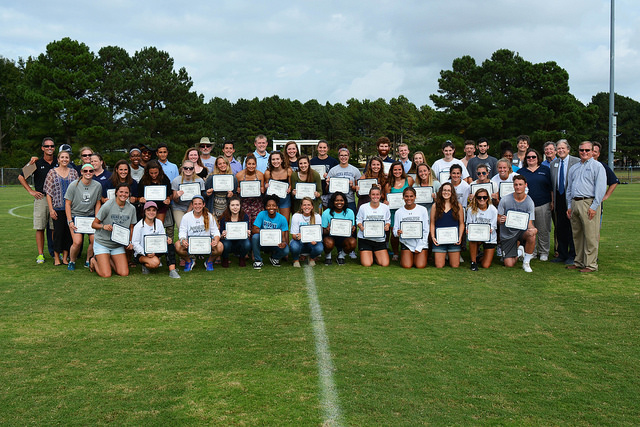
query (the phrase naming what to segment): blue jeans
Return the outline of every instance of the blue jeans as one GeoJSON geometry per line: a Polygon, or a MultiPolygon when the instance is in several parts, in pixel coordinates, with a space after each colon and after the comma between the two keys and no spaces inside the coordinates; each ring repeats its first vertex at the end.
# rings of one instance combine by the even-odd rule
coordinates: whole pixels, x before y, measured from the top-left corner
{"type": "Polygon", "coordinates": [[[247,255],[251,249],[251,243],[248,238],[243,240],[222,240],[224,248],[222,258],[229,258],[230,254],[235,254],[239,257],[243,257],[247,255]]]}
{"type": "Polygon", "coordinates": [[[270,252],[272,258],[280,260],[288,255],[289,251],[289,245],[282,249],[278,246],[268,247],[260,247],[260,238],[259,233],[255,233],[257,234],[252,235],[252,248],[255,262],[262,262],[262,258],[260,252],[261,249],[266,252],[270,252]]]}
{"type": "Polygon", "coordinates": [[[323,249],[323,242],[316,242],[315,246],[310,243],[302,243],[297,240],[292,240],[290,243],[291,252],[293,260],[295,261],[299,259],[301,253],[308,253],[309,257],[313,259],[317,257],[322,253],[323,249]]]}

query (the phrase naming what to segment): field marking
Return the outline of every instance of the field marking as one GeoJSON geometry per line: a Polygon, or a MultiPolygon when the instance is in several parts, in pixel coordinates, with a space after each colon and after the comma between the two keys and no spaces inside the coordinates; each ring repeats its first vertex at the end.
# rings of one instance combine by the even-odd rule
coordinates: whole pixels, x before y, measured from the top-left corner
{"type": "Polygon", "coordinates": [[[334,368],[329,347],[329,341],[327,336],[321,308],[319,302],[312,268],[308,266],[304,268],[311,320],[314,334],[319,377],[321,396],[321,404],[324,414],[323,426],[342,426],[343,424],[338,394],[334,383],[333,374],[334,368]]]}
{"type": "Polygon", "coordinates": [[[15,207],[9,210],[8,213],[13,216],[16,217],[24,219],[32,219],[32,217],[25,217],[14,213],[14,210],[25,207],[30,206],[32,206],[32,204],[26,204],[28,205],[23,205],[15,207]]]}

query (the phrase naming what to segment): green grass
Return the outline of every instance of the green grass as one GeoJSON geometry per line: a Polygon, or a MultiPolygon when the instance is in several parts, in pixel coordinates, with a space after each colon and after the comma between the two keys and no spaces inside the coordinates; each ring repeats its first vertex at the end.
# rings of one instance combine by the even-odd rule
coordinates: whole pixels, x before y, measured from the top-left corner
{"type": "MultiPolygon", "coordinates": [[[[600,257],[600,271],[586,277],[556,264],[533,262],[533,274],[494,265],[489,271],[471,272],[466,268],[450,269],[403,270],[397,266],[366,269],[349,262],[344,268],[317,266],[314,273],[335,369],[334,376],[345,425],[494,424],[525,425],[635,425],[639,423],[640,366],[640,314],[636,236],[640,230],[635,216],[640,208],[637,186],[621,185],[606,206],[600,257]]],[[[88,425],[92,424],[165,425],[169,424],[314,425],[323,424],[314,340],[303,271],[288,266],[278,269],[266,267],[260,272],[234,267],[206,273],[201,265],[178,281],[167,278],[166,267],[158,274],[142,276],[138,268],[130,277],[102,279],[82,268],[72,273],[48,263],[36,266],[32,221],[8,215],[8,209],[30,203],[25,191],[17,187],[0,188],[0,248],[4,267],[0,285],[0,425],[49,424],[88,425]]],[[[30,207],[16,209],[14,213],[30,217],[30,207]]]]}

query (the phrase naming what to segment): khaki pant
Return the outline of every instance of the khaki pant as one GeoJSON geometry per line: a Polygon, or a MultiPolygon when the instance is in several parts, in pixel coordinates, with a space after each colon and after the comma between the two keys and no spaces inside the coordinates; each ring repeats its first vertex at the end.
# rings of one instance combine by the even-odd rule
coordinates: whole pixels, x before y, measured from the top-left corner
{"type": "Polygon", "coordinates": [[[580,201],[572,200],[572,210],[571,223],[576,253],[574,264],[581,269],[586,268],[593,270],[598,270],[598,263],[597,265],[600,231],[600,226],[601,206],[597,207],[596,212],[592,220],[588,218],[588,210],[593,202],[593,198],[578,200],[580,201]]]}

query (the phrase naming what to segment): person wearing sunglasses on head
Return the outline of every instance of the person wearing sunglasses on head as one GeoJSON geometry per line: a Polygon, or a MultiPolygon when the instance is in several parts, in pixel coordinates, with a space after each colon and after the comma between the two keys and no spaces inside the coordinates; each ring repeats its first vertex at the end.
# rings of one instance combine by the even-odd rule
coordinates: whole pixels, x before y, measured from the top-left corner
{"type": "Polygon", "coordinates": [[[473,241],[469,240],[469,246],[471,263],[469,268],[473,271],[478,271],[478,262],[477,258],[480,246],[483,245],[483,255],[480,261],[480,265],[484,268],[490,268],[497,246],[497,219],[498,215],[497,210],[490,202],[491,198],[488,191],[482,187],[473,196],[467,210],[466,222],[467,236],[469,232],[468,229],[470,224],[489,224],[489,239],[485,241],[473,241]]]}
{"type": "Polygon", "coordinates": [[[179,187],[183,184],[193,183],[198,184],[200,189],[198,195],[202,196],[204,195],[205,185],[204,180],[195,174],[195,164],[189,160],[185,160],[182,164],[180,175],[173,179],[171,183],[171,188],[173,192],[172,197],[172,211],[175,227],[179,229],[182,219],[187,212],[191,210],[191,206],[193,195],[184,200],[184,190],[179,187]]]}

